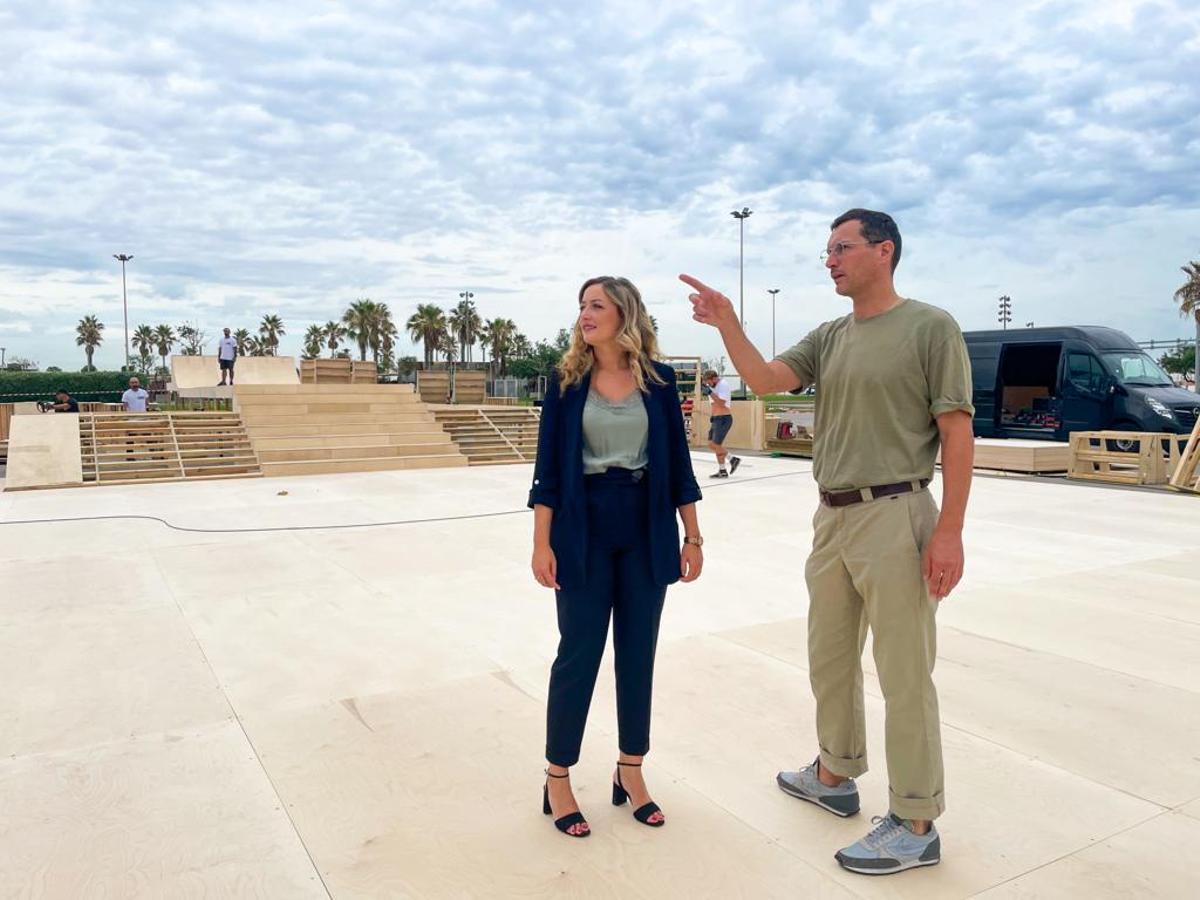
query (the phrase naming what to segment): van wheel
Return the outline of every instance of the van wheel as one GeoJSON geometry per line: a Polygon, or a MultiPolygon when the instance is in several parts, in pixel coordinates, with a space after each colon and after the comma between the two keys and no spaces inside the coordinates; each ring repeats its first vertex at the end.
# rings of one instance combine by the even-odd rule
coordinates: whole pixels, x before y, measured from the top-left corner
{"type": "MultiPolygon", "coordinates": [[[[1132,438],[1121,438],[1106,440],[1106,448],[1111,452],[1134,452],[1139,449],[1140,439],[1132,438]]],[[[1112,430],[1121,431],[1136,432],[1140,430],[1136,424],[1127,422],[1123,422],[1115,425],[1112,430]]]]}

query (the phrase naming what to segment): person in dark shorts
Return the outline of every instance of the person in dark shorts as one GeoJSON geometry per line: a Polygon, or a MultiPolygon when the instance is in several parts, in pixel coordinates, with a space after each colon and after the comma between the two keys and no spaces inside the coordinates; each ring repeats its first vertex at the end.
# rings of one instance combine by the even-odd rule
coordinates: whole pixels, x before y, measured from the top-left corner
{"type": "Polygon", "coordinates": [[[218,356],[221,375],[220,386],[226,385],[226,377],[228,374],[228,384],[232,385],[234,381],[234,368],[237,355],[237,342],[231,335],[230,328],[225,327],[223,336],[218,342],[218,356]]]}
{"type": "Polygon", "coordinates": [[[735,471],[740,464],[741,458],[734,456],[729,457],[729,469],[726,468],[727,453],[723,445],[733,424],[730,387],[715,371],[709,370],[704,375],[705,392],[709,397],[712,407],[708,437],[708,445],[717,458],[719,470],[709,477],[716,478],[726,478],[735,471]]]}

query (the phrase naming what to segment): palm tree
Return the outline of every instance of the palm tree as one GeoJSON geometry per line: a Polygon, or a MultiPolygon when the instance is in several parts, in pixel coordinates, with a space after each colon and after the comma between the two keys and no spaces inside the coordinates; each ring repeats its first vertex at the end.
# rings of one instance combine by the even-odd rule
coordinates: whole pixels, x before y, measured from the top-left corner
{"type": "Polygon", "coordinates": [[[252,337],[249,331],[244,328],[239,328],[232,335],[236,343],[237,355],[242,356],[248,355],[249,348],[252,337]]]}
{"type": "Polygon", "coordinates": [[[467,362],[471,361],[473,346],[479,338],[483,323],[472,300],[464,299],[455,306],[448,317],[448,324],[450,332],[459,344],[459,360],[467,362]]]}
{"type": "Polygon", "coordinates": [[[141,358],[143,370],[149,371],[149,360],[153,353],[156,343],[155,331],[150,326],[143,324],[136,328],[131,338],[131,343],[141,358]]]}
{"type": "Polygon", "coordinates": [[[106,328],[103,323],[99,322],[95,316],[89,315],[80,320],[76,329],[76,343],[84,348],[87,362],[85,371],[94,371],[93,356],[96,349],[103,341],[102,331],[106,328]]]}
{"type": "Polygon", "coordinates": [[[265,335],[257,337],[251,337],[247,346],[248,356],[261,357],[272,355],[273,348],[265,335]]]}
{"type": "Polygon", "coordinates": [[[331,358],[335,358],[337,349],[341,341],[346,335],[346,329],[338,322],[331,320],[324,325],[322,329],[327,347],[330,351],[331,358]]]}
{"type": "Polygon", "coordinates": [[[448,330],[440,335],[437,350],[442,353],[448,366],[452,364],[456,361],[459,347],[454,335],[448,330]]]}
{"type": "Polygon", "coordinates": [[[303,359],[315,359],[319,357],[324,343],[324,331],[321,325],[311,324],[306,331],[304,336],[303,359]]]}
{"type": "Polygon", "coordinates": [[[444,311],[434,304],[418,304],[417,311],[406,323],[406,329],[411,340],[415,343],[419,342],[423,344],[425,365],[431,365],[434,358],[434,352],[440,347],[441,337],[446,331],[446,319],[444,311]]]}
{"type": "Polygon", "coordinates": [[[346,327],[346,334],[357,343],[360,353],[360,359],[365,362],[368,346],[378,346],[377,334],[380,316],[380,305],[367,298],[360,298],[349,305],[341,320],[346,327]]]}
{"type": "Polygon", "coordinates": [[[492,326],[493,320],[488,320],[483,322],[479,329],[477,338],[481,348],[482,358],[482,362],[486,364],[487,360],[488,351],[493,342],[492,326]]]}
{"type": "Polygon", "coordinates": [[[167,358],[177,338],[171,326],[167,325],[158,325],[154,332],[154,338],[157,345],[158,354],[161,358],[163,363],[162,368],[165,373],[168,369],[167,358]]]}
{"type": "Polygon", "coordinates": [[[384,364],[384,370],[391,370],[394,358],[395,339],[399,336],[399,332],[386,303],[380,303],[379,308],[378,321],[371,347],[373,358],[378,369],[382,357],[384,364]]]}
{"type": "Polygon", "coordinates": [[[274,314],[264,315],[259,327],[259,332],[265,352],[258,355],[276,355],[280,337],[287,333],[280,317],[274,314]]]}
{"type": "Polygon", "coordinates": [[[508,359],[512,354],[514,347],[514,343],[518,333],[516,324],[511,319],[497,318],[487,322],[488,334],[493,361],[497,368],[498,373],[503,374],[506,368],[508,359]]]}
{"type": "Polygon", "coordinates": [[[1174,293],[1175,300],[1179,302],[1181,315],[1185,317],[1193,315],[1196,329],[1196,359],[1194,390],[1200,395],[1200,262],[1192,261],[1187,265],[1180,268],[1189,279],[1174,293]]]}

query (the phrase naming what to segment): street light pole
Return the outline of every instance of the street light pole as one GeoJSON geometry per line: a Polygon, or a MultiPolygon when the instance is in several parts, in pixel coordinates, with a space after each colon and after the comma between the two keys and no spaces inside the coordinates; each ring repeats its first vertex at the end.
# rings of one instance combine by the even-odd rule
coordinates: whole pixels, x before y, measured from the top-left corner
{"type": "Polygon", "coordinates": [[[776,298],[781,289],[768,289],[768,293],[772,295],[772,357],[776,356],[776,298]]]}
{"type": "Polygon", "coordinates": [[[753,214],[747,206],[740,211],[732,211],[731,215],[739,220],[739,323],[744,331],[745,326],[744,317],[744,220],[753,214]]]}
{"type": "MultiPolygon", "coordinates": [[[[468,290],[465,290],[457,295],[463,300],[469,303],[475,295],[474,293],[468,290]]],[[[473,350],[473,343],[472,348],[473,350]]]]}
{"type": "Polygon", "coordinates": [[[129,366],[129,337],[126,281],[126,263],[133,259],[133,255],[123,254],[114,254],[114,258],[121,262],[122,278],[123,303],[124,323],[124,351],[125,355],[121,368],[122,372],[129,366]]]}

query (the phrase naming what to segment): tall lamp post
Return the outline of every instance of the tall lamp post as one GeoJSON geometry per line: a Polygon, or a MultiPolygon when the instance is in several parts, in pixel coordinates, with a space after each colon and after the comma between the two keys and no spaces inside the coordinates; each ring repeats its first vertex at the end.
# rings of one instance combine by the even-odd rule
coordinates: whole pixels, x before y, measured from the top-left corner
{"type": "Polygon", "coordinates": [[[772,296],[772,359],[776,354],[776,329],[775,324],[776,302],[777,295],[781,289],[768,289],[768,293],[772,296]]]}
{"type": "Polygon", "coordinates": [[[740,211],[732,211],[731,215],[739,220],[739,323],[744,330],[745,325],[744,318],[744,220],[753,214],[747,206],[740,211]]]}
{"type": "Polygon", "coordinates": [[[121,254],[114,254],[113,258],[120,261],[122,273],[123,306],[124,320],[124,360],[121,367],[122,371],[129,367],[129,338],[126,281],[126,263],[134,258],[132,254],[121,254]]]}

